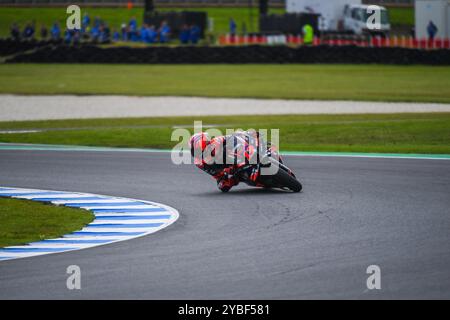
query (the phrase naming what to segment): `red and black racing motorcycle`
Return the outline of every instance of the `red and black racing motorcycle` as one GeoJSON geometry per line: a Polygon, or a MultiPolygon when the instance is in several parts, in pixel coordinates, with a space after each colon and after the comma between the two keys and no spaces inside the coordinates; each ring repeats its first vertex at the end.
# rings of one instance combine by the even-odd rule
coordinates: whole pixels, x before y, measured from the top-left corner
{"type": "Polygon", "coordinates": [[[250,134],[246,132],[239,133],[240,139],[237,139],[238,143],[234,147],[231,156],[235,159],[243,159],[243,161],[235,163],[237,168],[233,174],[233,176],[238,178],[240,182],[243,182],[250,186],[266,188],[279,188],[285,190],[290,190],[294,192],[300,192],[302,189],[302,185],[298,180],[293,172],[284,163],[276,148],[269,143],[264,141],[258,134],[250,134]]]}

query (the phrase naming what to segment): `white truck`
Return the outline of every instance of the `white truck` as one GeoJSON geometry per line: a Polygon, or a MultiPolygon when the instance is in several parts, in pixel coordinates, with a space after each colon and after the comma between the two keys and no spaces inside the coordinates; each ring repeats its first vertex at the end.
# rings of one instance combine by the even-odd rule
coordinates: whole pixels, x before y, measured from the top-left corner
{"type": "Polygon", "coordinates": [[[360,35],[365,33],[388,34],[390,30],[390,25],[388,11],[383,6],[377,6],[378,10],[378,23],[376,28],[369,28],[367,23],[370,17],[373,13],[368,11],[370,5],[363,5],[361,0],[286,0],[286,9],[287,13],[299,13],[303,12],[320,14],[319,19],[319,30],[326,33],[352,33],[360,35]]]}

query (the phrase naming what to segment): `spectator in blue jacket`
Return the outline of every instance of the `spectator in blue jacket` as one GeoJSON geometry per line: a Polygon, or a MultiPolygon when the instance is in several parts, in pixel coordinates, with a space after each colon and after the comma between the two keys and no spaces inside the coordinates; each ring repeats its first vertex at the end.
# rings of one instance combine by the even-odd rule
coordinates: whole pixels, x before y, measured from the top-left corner
{"type": "Polygon", "coordinates": [[[72,31],[68,29],[66,29],[64,33],[64,41],[66,44],[70,44],[72,40],[72,31]]]}
{"type": "Polygon", "coordinates": [[[170,34],[171,30],[169,25],[168,25],[167,21],[163,21],[161,24],[160,33],[160,41],[161,43],[165,43],[169,42],[170,38],[170,34]]]}
{"type": "Polygon", "coordinates": [[[106,24],[102,23],[101,24],[99,28],[99,38],[98,38],[101,43],[109,42],[110,38],[110,30],[108,26],[106,24]]]}
{"type": "Polygon", "coordinates": [[[52,27],[50,32],[51,34],[51,38],[54,40],[59,40],[61,35],[61,31],[58,22],[55,22],[52,27]]]}
{"type": "Polygon", "coordinates": [[[235,35],[236,33],[237,27],[236,23],[233,18],[230,18],[229,21],[229,27],[230,33],[231,35],[235,35]]]}
{"type": "Polygon", "coordinates": [[[434,40],[436,33],[437,35],[438,30],[437,26],[430,20],[427,26],[427,30],[428,36],[430,40],[434,40]]]}
{"type": "Polygon", "coordinates": [[[132,17],[129,22],[128,27],[128,39],[134,42],[139,41],[138,28],[137,21],[135,17],[132,17]]]}
{"type": "Polygon", "coordinates": [[[153,25],[149,27],[148,32],[148,43],[155,43],[157,41],[158,33],[155,29],[155,28],[153,25]]]}
{"type": "Polygon", "coordinates": [[[34,25],[35,24],[29,23],[28,22],[24,30],[22,35],[24,39],[30,39],[34,37],[35,30],[34,25]]]}
{"type": "Polygon", "coordinates": [[[192,43],[193,44],[197,44],[200,38],[201,34],[201,30],[200,30],[199,26],[198,26],[194,24],[191,28],[190,31],[190,40],[192,43]]]}
{"type": "Polygon", "coordinates": [[[89,26],[90,22],[90,18],[87,12],[83,15],[82,24],[83,28],[87,28],[85,27],[89,26]]]}
{"type": "Polygon", "coordinates": [[[100,27],[95,25],[94,25],[91,30],[90,33],[91,33],[91,37],[93,41],[98,41],[100,36],[100,27]]]}
{"type": "Polygon", "coordinates": [[[180,41],[183,44],[187,44],[189,43],[191,34],[188,25],[184,24],[186,25],[183,25],[179,35],[180,41]]]}
{"type": "Polygon", "coordinates": [[[130,31],[137,31],[138,25],[137,21],[135,17],[132,17],[129,22],[130,31]]]}
{"type": "Polygon", "coordinates": [[[115,29],[113,29],[113,33],[112,38],[114,42],[117,42],[121,40],[121,36],[119,32],[115,29]]]}
{"type": "Polygon", "coordinates": [[[147,24],[143,24],[140,29],[140,35],[141,41],[145,43],[146,42],[148,42],[148,26],[147,24]]]}

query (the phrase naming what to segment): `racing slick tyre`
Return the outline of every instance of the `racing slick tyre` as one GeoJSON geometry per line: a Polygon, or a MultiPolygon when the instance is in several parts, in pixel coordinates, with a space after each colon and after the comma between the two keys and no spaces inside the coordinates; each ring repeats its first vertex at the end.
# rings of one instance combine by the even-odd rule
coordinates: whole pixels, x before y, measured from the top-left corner
{"type": "Polygon", "coordinates": [[[273,177],[273,184],[279,186],[283,187],[287,187],[289,189],[294,192],[299,192],[302,190],[302,186],[300,182],[294,177],[284,170],[283,171],[280,167],[277,174],[273,177]]]}

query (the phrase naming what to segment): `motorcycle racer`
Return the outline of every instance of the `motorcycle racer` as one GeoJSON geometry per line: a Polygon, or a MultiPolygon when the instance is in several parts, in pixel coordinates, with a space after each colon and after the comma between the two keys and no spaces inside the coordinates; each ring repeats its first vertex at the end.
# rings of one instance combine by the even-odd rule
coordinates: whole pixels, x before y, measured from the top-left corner
{"type": "MultiPolygon", "coordinates": [[[[228,191],[234,186],[239,184],[239,179],[233,175],[238,169],[245,165],[245,161],[238,161],[238,157],[236,157],[236,153],[250,153],[249,149],[254,148],[259,142],[259,133],[255,131],[248,131],[244,132],[237,132],[230,135],[214,137],[212,140],[206,132],[195,133],[190,139],[189,143],[191,151],[191,155],[194,159],[194,163],[198,168],[211,175],[217,181],[217,185],[220,190],[224,192],[228,191]],[[227,144],[231,147],[234,153],[232,159],[227,151],[227,144]],[[246,145],[246,149],[236,150],[237,145],[246,145]],[[253,142],[249,143],[250,138],[253,142]],[[239,142],[247,142],[242,144],[239,142]]],[[[250,174],[250,178],[256,180],[258,173],[254,170],[250,174]]],[[[276,154],[274,146],[269,148],[276,154]]]]}

